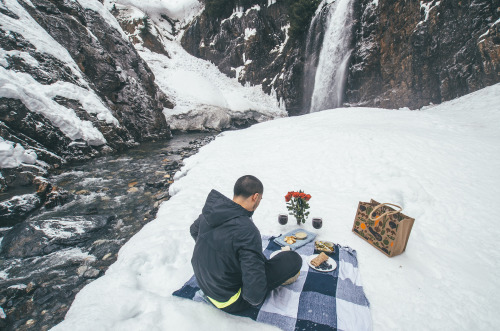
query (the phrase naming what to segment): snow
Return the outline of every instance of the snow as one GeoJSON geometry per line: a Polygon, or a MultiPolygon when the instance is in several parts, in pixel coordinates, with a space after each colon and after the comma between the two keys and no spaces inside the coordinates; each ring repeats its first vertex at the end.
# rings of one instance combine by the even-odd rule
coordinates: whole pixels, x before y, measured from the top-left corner
{"type": "Polygon", "coordinates": [[[1,15],[0,25],[5,32],[13,31],[20,34],[36,48],[38,52],[50,54],[51,55],[65,63],[70,67],[74,75],[81,79],[79,83],[86,84],[77,65],[72,58],[66,49],[51,37],[29,14],[16,0],[6,0],[2,3],[20,18],[18,20],[5,15],[1,15]]]}
{"type": "Polygon", "coordinates": [[[86,232],[95,227],[92,221],[79,217],[74,217],[67,220],[62,219],[53,220],[49,219],[44,221],[37,225],[31,225],[36,230],[41,231],[50,239],[58,238],[61,239],[67,239],[72,237],[76,235],[80,235],[86,232]]]}
{"type": "Polygon", "coordinates": [[[261,9],[262,8],[258,5],[256,4],[254,5],[250,8],[246,10],[245,15],[246,15],[252,10],[260,11],[261,9]]]}
{"type": "Polygon", "coordinates": [[[286,116],[286,112],[282,109],[276,99],[264,93],[261,86],[244,87],[235,79],[230,78],[221,73],[216,66],[208,62],[189,55],[175,40],[167,43],[171,58],[139,48],[139,54],[148,64],[155,76],[157,84],[173,101],[176,106],[172,109],[165,109],[164,114],[172,130],[190,130],[221,129],[228,126],[231,118],[253,118],[259,121],[269,120],[273,118],[286,116]]]}
{"type": "Polygon", "coordinates": [[[10,288],[15,289],[22,290],[27,288],[27,285],[25,284],[15,284],[17,285],[12,285],[7,288],[10,288]]]}
{"type": "MultiPolygon", "coordinates": [[[[73,74],[79,79],[79,86],[66,82],[59,81],[53,84],[45,85],[38,82],[28,74],[8,69],[8,57],[20,57],[27,65],[35,67],[40,64],[27,52],[16,50],[6,51],[0,48],[0,97],[20,99],[31,111],[42,114],[72,140],[81,139],[92,145],[101,145],[106,143],[104,136],[91,122],[81,120],[74,111],[59,104],[52,99],[56,96],[60,96],[79,101],[83,108],[90,114],[95,114],[98,119],[119,127],[118,120],[114,117],[109,109],[105,107],[102,101],[89,87],[78,67],[66,49],[57,42],[40,26],[34,20],[24,8],[16,1],[6,0],[4,4],[20,18],[14,19],[4,15],[0,21],[0,26],[8,33],[15,32],[20,34],[36,48],[37,52],[49,54],[63,62],[71,69],[73,74]]],[[[79,1],[88,8],[97,11],[109,21],[110,15],[98,1],[79,1]]],[[[114,19],[116,29],[123,32],[114,19]]]]}
{"type": "MultiPolygon", "coordinates": [[[[111,9],[114,3],[120,11],[120,20],[130,21],[143,18],[147,15],[151,18],[154,34],[160,33],[160,38],[169,56],[152,52],[139,43],[134,44],[139,53],[154,73],[156,82],[161,89],[176,106],[172,109],[164,109],[163,113],[172,130],[201,130],[214,129],[218,130],[230,127],[232,120],[236,119],[244,121],[264,121],[288,115],[275,98],[264,93],[261,86],[243,86],[235,79],[222,74],[214,64],[197,58],[186,52],[180,45],[181,32],[174,39],[171,33],[172,27],[165,19],[159,16],[163,13],[175,12],[178,8],[179,15],[173,18],[184,20],[199,12],[200,7],[193,6],[194,2],[184,1],[181,6],[181,2],[161,1],[131,1],[105,1],[105,7],[111,9]]],[[[247,29],[244,33],[247,39],[257,32],[253,29],[247,29]]],[[[259,6],[254,6],[248,10],[260,10],[259,6]]],[[[243,66],[238,68],[239,72],[245,70],[243,66]]],[[[138,37],[137,32],[130,34],[138,37]]],[[[248,65],[252,61],[247,61],[244,65],[248,65]]],[[[241,12],[240,16],[246,14],[241,12]]]]}
{"type": "Polygon", "coordinates": [[[257,34],[255,33],[257,32],[255,28],[246,28],[245,30],[245,34],[244,38],[246,42],[251,37],[257,34]]]}
{"type": "Polygon", "coordinates": [[[37,160],[37,156],[35,152],[31,149],[25,150],[22,146],[11,141],[5,140],[0,136],[0,168],[14,168],[18,166],[23,163],[28,164],[35,164],[37,160]]]}
{"type": "Polygon", "coordinates": [[[417,26],[422,23],[428,20],[430,11],[434,8],[440,5],[440,1],[430,0],[431,1],[428,0],[424,1],[420,1],[420,5],[421,9],[423,8],[425,13],[425,17],[423,21],[420,21],[417,25],[417,26]]]}
{"type": "Polygon", "coordinates": [[[112,8],[113,4],[117,4],[127,6],[133,6],[152,17],[159,16],[163,14],[175,20],[179,20],[183,24],[191,21],[193,17],[197,15],[203,7],[203,4],[197,0],[124,0],[105,0],[104,5],[108,10],[112,8]]]}
{"type": "Polygon", "coordinates": [[[101,145],[106,143],[106,140],[100,131],[89,121],[81,120],[72,109],[68,109],[52,99],[57,95],[74,99],[79,100],[86,109],[90,109],[89,113],[92,112],[98,114],[98,118],[111,122],[117,125],[118,121],[111,115],[110,111],[101,104],[94,92],[90,91],[67,82],[57,82],[53,84],[45,85],[38,82],[30,75],[26,73],[12,71],[0,66],[0,97],[20,99],[27,108],[34,112],[41,114],[49,120],[67,136],[72,140],[81,139],[86,141],[91,145],[101,145]]]}
{"type": "Polygon", "coordinates": [[[484,40],[483,38],[484,38],[489,35],[490,29],[497,24],[500,23],[500,18],[492,24],[491,25],[483,34],[478,37],[478,40],[480,40],[480,43],[485,41],[484,40]]]}
{"type": "Polygon", "coordinates": [[[254,174],[264,182],[264,199],[252,218],[263,234],[281,234],[296,227],[291,220],[285,227],[278,224],[276,215],[286,211],[284,197],[287,191],[301,189],[312,195],[310,215],[323,217],[323,229],[315,230],[308,221],[303,228],[317,233],[320,239],[327,239],[357,249],[362,280],[371,308],[375,330],[404,330],[437,329],[442,330],[495,329],[500,320],[496,310],[500,303],[500,282],[495,272],[498,268],[497,232],[491,222],[500,211],[500,178],[497,173],[500,168],[500,114],[497,109],[500,99],[500,83],[458,99],[419,111],[360,108],[335,109],[292,118],[284,118],[255,125],[245,130],[226,132],[186,160],[170,190],[172,198],[161,205],[156,219],[148,224],[122,247],[117,260],[103,276],[85,287],[77,296],[65,319],[54,330],[166,329],[191,330],[204,325],[217,325],[218,329],[259,330],[276,330],[271,327],[220,312],[209,306],[171,296],[192,274],[190,260],[194,244],[189,234],[189,226],[198,215],[210,190],[215,189],[230,197],[235,180],[243,174],[254,174]],[[405,254],[389,259],[351,232],[358,202],[372,199],[402,205],[404,213],[416,219],[405,254]]]}

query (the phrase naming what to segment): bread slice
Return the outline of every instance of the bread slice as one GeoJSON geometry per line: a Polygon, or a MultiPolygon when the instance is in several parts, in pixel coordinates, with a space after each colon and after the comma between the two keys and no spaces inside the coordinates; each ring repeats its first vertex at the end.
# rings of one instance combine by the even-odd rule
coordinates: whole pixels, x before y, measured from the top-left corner
{"type": "Polygon", "coordinates": [[[324,262],[328,260],[329,258],[325,253],[321,252],[318,256],[311,260],[311,264],[316,267],[317,267],[323,263],[324,262]]]}

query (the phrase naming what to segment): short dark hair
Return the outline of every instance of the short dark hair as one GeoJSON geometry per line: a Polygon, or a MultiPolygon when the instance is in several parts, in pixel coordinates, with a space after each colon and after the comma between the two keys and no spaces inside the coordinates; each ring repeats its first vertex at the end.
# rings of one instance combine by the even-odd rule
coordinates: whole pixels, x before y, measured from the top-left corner
{"type": "Polygon", "coordinates": [[[251,196],[256,193],[263,194],[263,184],[259,179],[254,176],[250,175],[246,175],[239,178],[236,182],[234,188],[234,196],[240,196],[246,198],[251,196]]]}

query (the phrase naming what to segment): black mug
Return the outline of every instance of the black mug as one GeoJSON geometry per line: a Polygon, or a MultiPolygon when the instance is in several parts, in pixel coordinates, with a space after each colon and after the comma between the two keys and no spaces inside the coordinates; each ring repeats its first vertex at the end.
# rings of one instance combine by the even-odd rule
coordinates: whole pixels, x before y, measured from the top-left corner
{"type": "Polygon", "coordinates": [[[318,217],[316,217],[312,219],[312,224],[315,229],[320,229],[322,226],[322,218],[318,217]]]}
{"type": "Polygon", "coordinates": [[[279,224],[283,225],[287,224],[288,220],[288,215],[286,214],[279,214],[278,219],[279,224]]]}

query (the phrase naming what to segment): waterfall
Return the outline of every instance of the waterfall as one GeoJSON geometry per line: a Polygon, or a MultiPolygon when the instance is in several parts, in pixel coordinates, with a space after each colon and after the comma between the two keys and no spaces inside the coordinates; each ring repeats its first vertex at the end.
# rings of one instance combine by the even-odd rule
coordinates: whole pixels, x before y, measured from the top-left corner
{"type": "Polygon", "coordinates": [[[354,0],[324,0],[320,5],[312,21],[308,34],[306,46],[306,55],[307,61],[305,65],[304,80],[304,106],[312,112],[338,107],[342,105],[350,57],[352,50],[353,4],[354,0]],[[323,26],[322,32],[318,33],[318,26],[323,26]]]}

